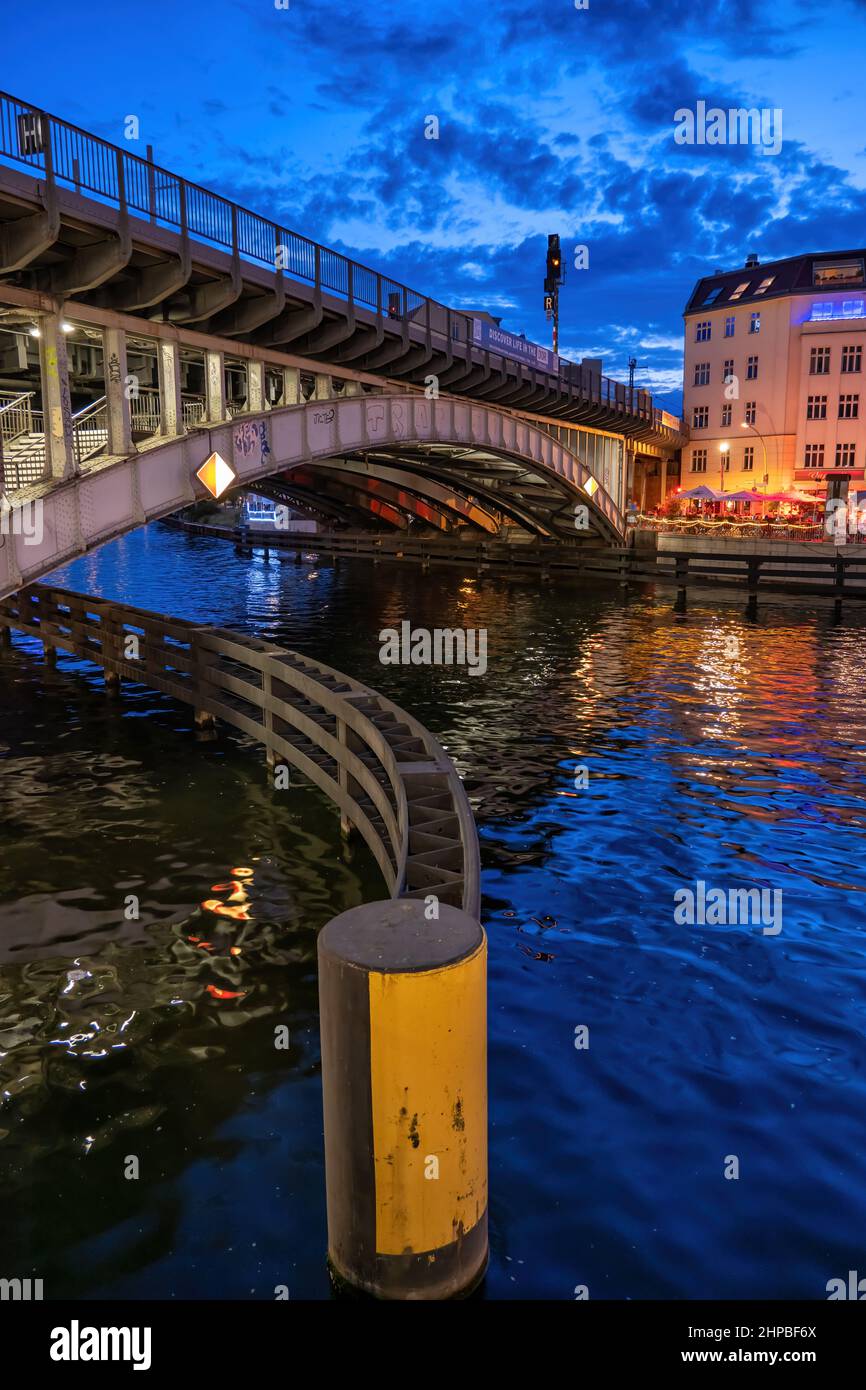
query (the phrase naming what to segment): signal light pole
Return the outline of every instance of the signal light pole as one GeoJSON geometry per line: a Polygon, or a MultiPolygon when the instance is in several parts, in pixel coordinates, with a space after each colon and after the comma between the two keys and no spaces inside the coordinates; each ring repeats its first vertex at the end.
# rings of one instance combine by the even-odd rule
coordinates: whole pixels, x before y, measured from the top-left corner
{"type": "Polygon", "coordinates": [[[544,307],[548,321],[553,320],[553,352],[558,354],[559,346],[559,289],[565,278],[562,269],[560,238],[558,234],[549,234],[548,239],[546,274],[544,285],[544,307]]]}

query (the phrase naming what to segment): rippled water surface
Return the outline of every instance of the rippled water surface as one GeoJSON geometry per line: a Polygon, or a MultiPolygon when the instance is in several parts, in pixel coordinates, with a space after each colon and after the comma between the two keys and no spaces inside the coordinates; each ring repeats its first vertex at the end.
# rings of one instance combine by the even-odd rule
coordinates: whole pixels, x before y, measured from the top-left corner
{"type": "MultiPolygon", "coordinates": [[[[774,602],[749,623],[737,603],[711,594],[677,617],[665,592],[619,595],[386,565],[240,558],[226,545],[151,527],[67,567],[58,583],[181,616],[259,633],[330,662],[386,692],[441,736],[467,782],[482,836],[484,916],[490,944],[491,1260],[486,1296],[570,1298],[579,1283],[594,1297],[823,1297],[827,1281],[866,1261],[864,978],[866,620],[853,612],[835,627],[827,610],[774,602]],[[487,627],[488,673],[381,666],[378,631],[406,619],[421,627],[487,627]],[[783,927],[677,925],[673,894],[700,881],[723,889],[761,887],[782,891],[783,927]],[[589,1028],[589,1048],[575,1048],[578,1028],[589,1028]]],[[[229,732],[204,742],[185,708],[133,686],[111,700],[93,671],[64,658],[48,671],[36,645],[20,641],[0,658],[0,1199],[4,1273],[43,1277],[46,1296],[265,1297],[285,1283],[293,1297],[327,1297],[315,937],[329,916],[383,890],[367,850],[341,844],[337,818],[314,790],[270,791],[262,752],[229,732]],[[236,868],[248,869],[248,921],[226,920],[200,904],[225,900],[236,868]],[[291,1050],[274,1050],[275,1024],[290,1026],[291,1050]],[[130,894],[141,901],[140,920],[124,920],[130,894]],[[139,1180],[123,1177],[131,1155],[139,1159],[139,1180]]]]}

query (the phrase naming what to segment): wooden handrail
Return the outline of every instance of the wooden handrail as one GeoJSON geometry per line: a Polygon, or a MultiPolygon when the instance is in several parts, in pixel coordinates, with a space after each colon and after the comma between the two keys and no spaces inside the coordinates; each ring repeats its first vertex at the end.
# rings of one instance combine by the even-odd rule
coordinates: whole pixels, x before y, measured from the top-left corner
{"type": "Polygon", "coordinates": [[[392,897],[426,898],[429,894],[478,918],[480,911],[480,875],[477,831],[463,784],[441,744],[416,720],[374,690],[328,666],[264,640],[45,585],[34,585],[0,602],[0,625],[40,639],[48,649],[64,651],[102,667],[108,677],[141,683],[226,722],[267,747],[269,760],[292,764],[324,792],[363,836],[381,869],[392,897]]]}

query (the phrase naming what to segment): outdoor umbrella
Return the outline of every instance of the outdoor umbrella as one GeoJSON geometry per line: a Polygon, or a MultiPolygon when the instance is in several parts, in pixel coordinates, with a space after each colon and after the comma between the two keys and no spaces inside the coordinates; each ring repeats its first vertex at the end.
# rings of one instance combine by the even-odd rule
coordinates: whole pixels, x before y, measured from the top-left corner
{"type": "Polygon", "coordinates": [[[678,498],[691,499],[718,500],[725,495],[705,485],[701,485],[691,489],[677,494],[678,498]]]}

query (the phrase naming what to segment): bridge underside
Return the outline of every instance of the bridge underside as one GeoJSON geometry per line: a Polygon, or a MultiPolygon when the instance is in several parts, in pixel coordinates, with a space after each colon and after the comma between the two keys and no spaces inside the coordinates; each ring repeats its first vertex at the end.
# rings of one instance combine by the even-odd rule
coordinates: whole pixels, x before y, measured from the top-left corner
{"type": "MultiPolygon", "coordinates": [[[[377,450],[303,464],[258,484],[256,491],[327,523],[374,525],[386,529],[447,532],[468,528],[483,535],[575,540],[575,492],[560,479],[528,463],[478,449],[437,444],[377,450]]],[[[597,532],[587,516],[587,529],[597,532]]]]}

